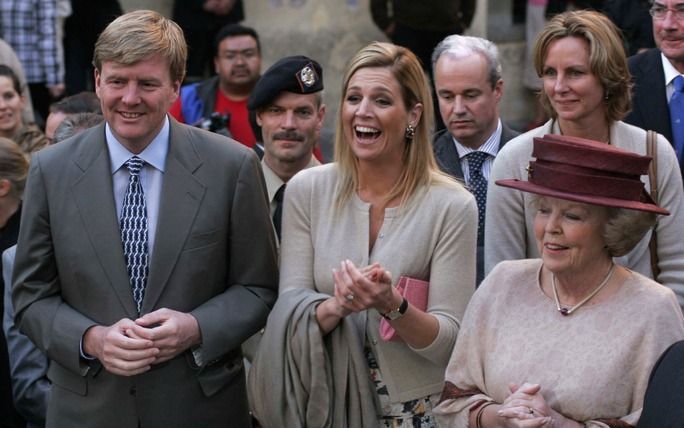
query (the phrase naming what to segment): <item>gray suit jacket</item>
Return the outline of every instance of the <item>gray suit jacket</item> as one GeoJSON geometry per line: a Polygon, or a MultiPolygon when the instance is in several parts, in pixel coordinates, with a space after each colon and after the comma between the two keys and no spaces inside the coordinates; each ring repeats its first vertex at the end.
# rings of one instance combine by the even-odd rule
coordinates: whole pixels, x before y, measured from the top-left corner
{"type": "Polygon", "coordinates": [[[11,299],[11,281],[16,249],[16,244],[3,252],[2,257],[2,273],[4,281],[4,310],[2,323],[7,343],[12,384],[12,393],[16,409],[27,422],[27,428],[39,428],[44,426],[47,405],[51,386],[46,376],[48,367],[48,360],[29,338],[20,333],[14,322],[14,311],[11,299]]]}
{"type": "Polygon", "coordinates": [[[156,238],[142,310],[142,315],[163,307],[192,314],[199,322],[202,338],[201,351],[205,364],[198,368],[189,351],[136,377],[115,376],[94,363],[80,359],[80,342],[86,330],[95,324],[110,325],[123,318],[138,318],[126,269],[113,196],[109,156],[102,124],[33,156],[25,193],[21,228],[16,258],[13,291],[17,324],[50,358],[48,376],[54,387],[48,409],[48,426],[133,428],[144,427],[201,427],[249,426],[240,344],[263,326],[277,294],[276,248],[269,216],[263,175],[257,158],[251,150],[226,138],[171,121],[170,142],[163,181],[156,238]]]}
{"type": "MultiPolygon", "coordinates": [[[[449,131],[445,129],[436,134],[433,140],[433,151],[438,164],[441,170],[445,173],[457,179],[465,185],[464,177],[460,162],[458,152],[454,143],[453,138],[449,131]]],[[[478,236],[477,255],[477,259],[476,284],[479,285],[484,278],[484,240],[478,236]]],[[[511,139],[521,134],[509,128],[502,121],[502,132],[499,145],[499,150],[511,139]]]]}

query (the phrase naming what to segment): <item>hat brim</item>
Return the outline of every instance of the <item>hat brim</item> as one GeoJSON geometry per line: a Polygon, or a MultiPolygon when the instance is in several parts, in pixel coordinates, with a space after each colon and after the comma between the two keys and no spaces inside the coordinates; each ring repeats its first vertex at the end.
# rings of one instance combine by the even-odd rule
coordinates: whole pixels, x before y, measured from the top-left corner
{"type": "MultiPolygon", "coordinates": [[[[516,179],[504,179],[495,181],[497,185],[546,196],[567,200],[602,206],[630,209],[651,212],[663,215],[670,215],[669,211],[656,205],[655,203],[651,203],[613,198],[591,195],[585,195],[556,190],[529,182],[516,179]]],[[[646,199],[650,201],[650,196],[646,195],[646,199]]]]}

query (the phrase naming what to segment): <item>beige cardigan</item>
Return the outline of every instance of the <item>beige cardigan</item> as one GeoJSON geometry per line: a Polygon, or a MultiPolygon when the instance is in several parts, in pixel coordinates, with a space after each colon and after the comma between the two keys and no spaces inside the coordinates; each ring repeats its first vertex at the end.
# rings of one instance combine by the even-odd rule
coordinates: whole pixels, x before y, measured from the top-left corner
{"type": "Polygon", "coordinates": [[[372,252],[369,254],[369,205],[354,195],[338,212],[334,211],[337,164],[329,164],[302,171],[290,180],[285,196],[282,227],[280,293],[293,288],[308,288],[330,295],[334,294],[332,272],[342,260],[349,259],[358,266],[364,266],[377,261],[390,271],[395,281],[403,275],[431,281],[427,310],[439,320],[439,332],[433,343],[422,349],[412,349],[403,343],[383,342],[378,333],[381,316],[375,311],[367,311],[366,336],[376,356],[392,402],[402,402],[439,392],[442,388],[444,371],[455,342],[466,306],[475,288],[475,257],[477,222],[477,210],[475,200],[469,192],[455,182],[432,186],[419,192],[405,206],[385,209],[385,218],[372,252]]]}
{"type": "MultiPolygon", "coordinates": [[[[490,272],[499,261],[539,257],[532,224],[534,212],[530,205],[531,194],[495,185],[494,180],[512,178],[527,180],[527,167],[531,158],[534,137],[539,137],[549,133],[560,133],[559,127],[549,120],[545,125],[521,135],[507,143],[498,154],[492,168],[488,189],[485,231],[485,273],[490,272]]],[[[659,216],[657,228],[659,266],[661,270],[658,281],[672,289],[678,297],[680,306],[684,307],[684,246],[681,241],[684,236],[684,195],[680,170],[673,148],[663,136],[659,135],[657,143],[659,204],[671,212],[671,216],[659,216]]],[[[623,122],[614,122],[610,129],[610,143],[617,147],[644,155],[646,151],[646,131],[623,122]]],[[[652,278],[649,247],[650,231],[632,251],[625,256],[615,259],[616,263],[652,278]]],[[[650,187],[648,175],[642,177],[648,191],[650,187]]]]}
{"type": "Polygon", "coordinates": [[[443,401],[434,411],[441,427],[463,428],[468,426],[469,409],[477,400],[490,399],[500,403],[509,395],[508,384],[538,383],[548,405],[565,416],[581,422],[590,421],[589,427],[607,426],[596,419],[619,419],[632,425],[638,420],[651,369],[661,353],[673,343],[684,338],[684,322],[673,292],[637,273],[632,273],[611,298],[597,304],[584,305],[570,316],[562,316],[557,310],[553,299],[542,292],[538,279],[541,259],[501,262],[483,282],[472,299],[465,316],[461,333],[446,373],[446,380],[461,390],[478,390],[483,393],[443,401]]]}

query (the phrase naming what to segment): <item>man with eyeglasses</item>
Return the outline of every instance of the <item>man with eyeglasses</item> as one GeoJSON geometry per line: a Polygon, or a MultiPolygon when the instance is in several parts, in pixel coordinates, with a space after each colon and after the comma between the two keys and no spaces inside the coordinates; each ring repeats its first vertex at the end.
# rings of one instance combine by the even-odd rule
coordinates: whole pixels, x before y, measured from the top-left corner
{"type": "Polygon", "coordinates": [[[625,121],[642,128],[656,131],[666,137],[673,145],[678,156],[681,168],[684,149],[684,103],[680,104],[680,98],[684,98],[684,63],[684,0],[654,0],[650,10],[652,18],[654,37],[657,47],[629,58],[629,67],[634,80],[633,99],[633,107],[625,121]]]}
{"type": "Polygon", "coordinates": [[[180,95],[169,111],[172,116],[181,122],[224,133],[248,147],[255,147],[256,137],[250,124],[247,103],[249,96],[260,77],[261,67],[261,53],[259,37],[254,29],[237,24],[228,24],[219,31],[215,40],[214,65],[217,75],[203,81],[182,87],[180,95]]]}

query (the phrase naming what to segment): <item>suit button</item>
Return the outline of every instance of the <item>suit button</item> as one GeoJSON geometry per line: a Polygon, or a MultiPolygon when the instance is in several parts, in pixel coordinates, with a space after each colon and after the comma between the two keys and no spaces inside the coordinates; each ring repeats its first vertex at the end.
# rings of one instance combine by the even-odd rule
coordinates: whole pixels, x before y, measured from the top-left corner
{"type": "Polygon", "coordinates": [[[137,391],[135,386],[132,386],[129,391],[129,394],[133,396],[136,396],[136,393],[137,391]]]}

